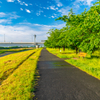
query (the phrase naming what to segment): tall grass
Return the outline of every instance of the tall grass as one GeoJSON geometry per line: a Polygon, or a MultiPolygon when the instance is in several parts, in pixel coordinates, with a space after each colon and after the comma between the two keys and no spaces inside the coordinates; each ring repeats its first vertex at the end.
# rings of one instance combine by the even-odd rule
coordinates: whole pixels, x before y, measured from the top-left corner
{"type": "Polygon", "coordinates": [[[36,69],[38,58],[40,54],[41,50],[40,48],[39,50],[30,57],[21,65],[5,80],[4,80],[0,86],[0,100],[32,100],[32,99],[34,96],[34,87],[36,83],[35,84],[35,79],[34,77],[36,69]]]}

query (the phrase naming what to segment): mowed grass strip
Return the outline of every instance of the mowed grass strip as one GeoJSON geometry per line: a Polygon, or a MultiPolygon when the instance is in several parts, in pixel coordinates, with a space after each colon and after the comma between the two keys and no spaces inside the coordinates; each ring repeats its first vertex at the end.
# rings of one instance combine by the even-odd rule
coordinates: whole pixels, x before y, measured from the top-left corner
{"type": "Polygon", "coordinates": [[[5,51],[4,50],[0,50],[0,54],[5,53],[5,51]]]}
{"type": "Polygon", "coordinates": [[[9,49],[11,48],[7,49],[0,49],[0,54],[7,52],[18,52],[26,50],[29,50],[34,49],[32,47],[30,48],[21,48],[9,49]]]}
{"type": "Polygon", "coordinates": [[[0,57],[0,83],[8,77],[20,64],[26,59],[27,59],[28,55],[29,56],[37,50],[35,49],[33,50],[31,50],[18,53],[12,54],[2,57],[0,57]]]}
{"type": "Polygon", "coordinates": [[[34,77],[37,65],[37,63],[40,53],[42,49],[39,49],[39,50],[26,60],[23,64],[18,67],[19,68],[15,70],[7,79],[2,82],[2,85],[0,85],[0,100],[32,100],[34,96],[34,87],[36,83],[35,84],[35,79],[34,77]]]}
{"type": "Polygon", "coordinates": [[[87,54],[88,55],[84,58],[78,56],[78,53],[76,56],[75,50],[67,49],[64,51],[61,49],[61,51],[58,49],[47,48],[47,50],[55,55],[56,55],[61,58],[66,58],[66,60],[65,61],[75,66],[80,69],[93,76],[99,79],[100,79],[100,51],[99,50],[94,52],[91,56],[87,54]]]}
{"type": "Polygon", "coordinates": [[[61,58],[66,58],[67,59],[75,57],[78,57],[78,55],[76,55],[75,50],[69,49],[66,48],[64,52],[62,47],[61,49],[60,47],[60,51],[57,47],[57,49],[51,48],[46,48],[48,51],[61,58]]]}

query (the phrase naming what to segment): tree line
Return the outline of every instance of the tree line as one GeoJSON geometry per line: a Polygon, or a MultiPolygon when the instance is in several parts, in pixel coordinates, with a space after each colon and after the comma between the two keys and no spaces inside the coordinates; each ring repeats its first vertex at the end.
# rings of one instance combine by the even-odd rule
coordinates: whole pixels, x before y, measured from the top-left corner
{"type": "Polygon", "coordinates": [[[86,8],[81,14],[77,14],[77,16],[74,12],[73,14],[72,8],[70,11],[68,15],[63,15],[63,16],[56,19],[54,20],[61,20],[65,22],[66,22],[66,26],[61,29],[51,29],[46,33],[49,34],[49,36],[47,40],[46,40],[44,44],[46,47],[57,48],[55,47],[61,48],[62,46],[64,51],[66,47],[69,48],[75,49],[77,54],[79,50],[80,50],[87,53],[91,54],[92,53],[96,50],[100,49],[100,0],[99,0],[95,3],[94,3],[92,7],[87,11],[86,12],[86,8]]]}

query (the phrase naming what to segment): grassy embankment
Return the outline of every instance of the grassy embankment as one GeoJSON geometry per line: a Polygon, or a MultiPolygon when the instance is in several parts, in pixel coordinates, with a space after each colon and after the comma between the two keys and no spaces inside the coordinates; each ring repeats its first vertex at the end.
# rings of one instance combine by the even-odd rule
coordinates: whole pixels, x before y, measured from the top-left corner
{"type": "Polygon", "coordinates": [[[100,79],[100,51],[96,51],[91,55],[92,56],[88,55],[84,58],[80,57],[78,57],[78,53],[76,56],[75,50],[68,49],[67,48],[64,52],[61,48],[61,52],[59,49],[55,49],[47,48],[48,51],[52,53],[61,58],[66,58],[66,60],[65,61],[73,65],[74,65],[80,69],[93,76],[99,79],[100,79]]]}
{"type": "Polygon", "coordinates": [[[17,52],[27,50],[34,49],[31,47],[29,48],[4,48],[6,49],[2,48],[4,49],[0,48],[0,54],[7,52],[17,52]]]}
{"type": "Polygon", "coordinates": [[[0,87],[0,100],[31,100],[34,96],[34,92],[33,94],[35,84],[35,80],[34,75],[35,75],[36,67],[38,59],[39,56],[42,49],[38,49],[37,51],[36,49],[34,50],[24,51],[24,52],[13,54],[3,57],[0,58],[0,73],[2,72],[2,74],[0,74],[1,84],[0,87]],[[13,68],[13,72],[12,70],[13,68]],[[5,75],[7,74],[7,76],[5,75]],[[6,76],[6,79],[5,77],[6,76]]]}

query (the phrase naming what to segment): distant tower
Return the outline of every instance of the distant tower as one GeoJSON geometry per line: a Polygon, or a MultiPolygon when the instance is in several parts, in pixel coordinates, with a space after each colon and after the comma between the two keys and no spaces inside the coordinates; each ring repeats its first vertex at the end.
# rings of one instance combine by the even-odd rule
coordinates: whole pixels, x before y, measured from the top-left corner
{"type": "Polygon", "coordinates": [[[34,35],[34,44],[36,41],[36,35],[34,35]]]}

